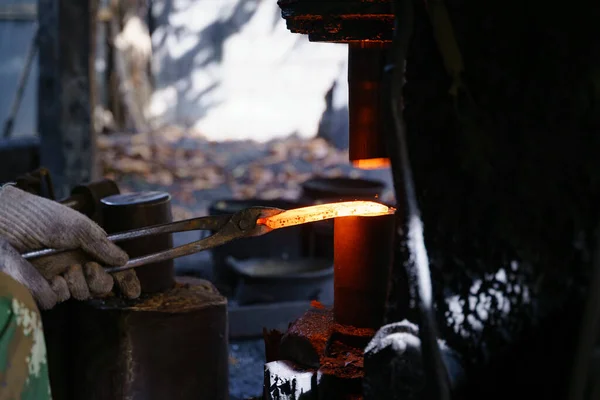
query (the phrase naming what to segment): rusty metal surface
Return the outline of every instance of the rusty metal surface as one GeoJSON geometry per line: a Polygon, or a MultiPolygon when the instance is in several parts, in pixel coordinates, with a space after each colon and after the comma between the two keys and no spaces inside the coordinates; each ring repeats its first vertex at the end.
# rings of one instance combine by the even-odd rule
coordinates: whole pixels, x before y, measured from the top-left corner
{"type": "MultiPolygon", "coordinates": [[[[375,334],[375,330],[370,328],[356,328],[334,322],[334,313],[332,309],[316,304],[300,318],[292,323],[289,329],[282,338],[278,350],[278,359],[290,361],[298,367],[293,369],[299,372],[306,371],[312,371],[320,377],[308,388],[310,395],[320,399],[354,399],[361,398],[362,389],[363,369],[363,350],[375,334]]],[[[265,335],[266,340],[273,340],[273,336],[265,335]]],[[[269,342],[271,348],[275,345],[269,342]]],[[[290,378],[295,377],[292,372],[290,378]]]]}
{"type": "Polygon", "coordinates": [[[351,0],[325,1],[303,0],[279,0],[278,4],[282,11],[282,17],[286,20],[288,29],[294,33],[308,34],[309,40],[314,41],[339,42],[347,42],[359,40],[370,40],[391,41],[393,29],[393,15],[390,0],[351,0]]]}
{"type": "Polygon", "coordinates": [[[79,338],[71,343],[71,358],[70,391],[71,399],[108,400],[127,398],[134,400],[172,399],[177,400],[205,399],[210,400],[228,400],[227,302],[208,281],[198,280],[194,283],[178,284],[167,292],[141,296],[139,300],[125,301],[116,297],[76,304],[72,320],[72,330],[74,337],[79,338]]]}
{"type": "Polygon", "coordinates": [[[331,309],[320,309],[312,308],[291,324],[289,328],[280,341],[279,354],[281,360],[290,360],[306,367],[318,368],[320,365],[320,360],[325,351],[326,346],[333,330],[334,319],[331,309]]]}
{"type": "Polygon", "coordinates": [[[384,86],[383,76],[386,59],[388,55],[389,45],[383,42],[357,42],[348,45],[348,91],[349,129],[349,161],[368,159],[389,158],[387,144],[384,115],[381,108],[389,106],[383,103],[384,97],[382,93],[384,86]]]}

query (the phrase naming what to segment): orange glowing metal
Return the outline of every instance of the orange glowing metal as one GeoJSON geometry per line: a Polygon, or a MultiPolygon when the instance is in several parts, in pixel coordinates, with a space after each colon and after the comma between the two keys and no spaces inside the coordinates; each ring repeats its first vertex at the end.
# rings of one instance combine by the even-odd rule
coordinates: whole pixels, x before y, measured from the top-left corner
{"type": "Polygon", "coordinates": [[[353,216],[376,216],[395,213],[395,209],[376,202],[366,201],[350,201],[346,202],[323,204],[290,210],[278,214],[257,220],[257,224],[264,225],[272,229],[275,229],[324,220],[338,217],[353,216]]]}
{"type": "Polygon", "coordinates": [[[369,170],[379,169],[386,168],[390,166],[390,160],[387,158],[373,158],[369,159],[360,159],[352,161],[352,165],[360,169],[369,170]]]}

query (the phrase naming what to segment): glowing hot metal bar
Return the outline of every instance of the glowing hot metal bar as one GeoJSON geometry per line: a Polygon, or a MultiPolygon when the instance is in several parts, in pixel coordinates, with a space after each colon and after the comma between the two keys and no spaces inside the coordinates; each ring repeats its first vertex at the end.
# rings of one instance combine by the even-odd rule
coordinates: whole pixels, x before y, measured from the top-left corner
{"type": "Polygon", "coordinates": [[[285,211],[275,215],[264,218],[259,218],[256,223],[269,227],[267,228],[275,229],[340,217],[355,216],[364,216],[364,217],[385,215],[394,213],[395,209],[379,203],[370,201],[349,201],[335,203],[323,204],[285,211]]]}

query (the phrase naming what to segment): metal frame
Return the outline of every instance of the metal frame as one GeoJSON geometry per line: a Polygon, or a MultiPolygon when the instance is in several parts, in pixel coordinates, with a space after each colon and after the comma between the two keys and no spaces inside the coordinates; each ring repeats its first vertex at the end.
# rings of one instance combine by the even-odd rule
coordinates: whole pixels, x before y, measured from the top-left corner
{"type": "Polygon", "coordinates": [[[38,130],[41,141],[41,164],[49,169],[54,177],[58,197],[67,196],[70,187],[92,180],[95,161],[95,144],[91,112],[93,107],[92,98],[91,71],[93,70],[91,53],[95,27],[92,21],[95,17],[96,0],[77,1],[67,0],[38,0],[39,54],[38,107],[38,130]]]}

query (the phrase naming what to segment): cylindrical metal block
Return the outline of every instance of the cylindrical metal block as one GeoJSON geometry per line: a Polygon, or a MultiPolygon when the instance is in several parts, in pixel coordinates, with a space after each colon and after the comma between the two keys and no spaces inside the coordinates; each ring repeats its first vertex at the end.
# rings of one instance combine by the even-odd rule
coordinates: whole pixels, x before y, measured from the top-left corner
{"type": "Polygon", "coordinates": [[[70,399],[103,400],[125,399],[134,400],[228,400],[228,360],[227,301],[208,281],[187,278],[187,284],[177,283],[174,288],[165,292],[147,295],[133,302],[114,297],[108,299],[74,303],[71,336],[78,340],[72,340],[71,351],[70,399]]]}
{"type": "Polygon", "coordinates": [[[349,98],[349,159],[356,167],[364,169],[373,169],[389,167],[390,163],[387,152],[384,122],[382,115],[384,104],[382,104],[383,77],[387,51],[389,44],[385,42],[371,41],[359,41],[349,43],[348,70],[349,98]]]}
{"type": "Polygon", "coordinates": [[[102,205],[101,201],[103,198],[119,194],[120,190],[116,183],[111,180],[106,179],[77,186],[71,191],[71,195],[67,198],[61,201],[62,204],[79,211],[101,225],[103,224],[102,217],[102,205]]]}
{"type": "MultiPolygon", "coordinates": [[[[385,183],[377,180],[348,178],[343,177],[331,178],[316,176],[302,183],[302,201],[308,204],[320,204],[344,201],[363,200],[373,200],[381,196],[385,188],[385,183]]],[[[320,258],[327,258],[333,260],[333,232],[334,220],[325,220],[309,224],[305,228],[306,235],[305,244],[306,254],[311,257],[320,258]]]]}
{"type": "Polygon", "coordinates": [[[389,277],[393,256],[395,218],[394,213],[371,217],[344,217],[335,219],[334,228],[334,317],[337,323],[363,328],[378,328],[383,325],[389,277]]]}
{"type": "MultiPolygon", "coordinates": [[[[172,222],[170,195],[164,192],[141,192],[139,193],[123,194],[111,196],[102,199],[103,209],[104,228],[109,234],[166,223],[172,222]]],[[[174,284],[174,260],[169,260],[144,266],[136,269],[143,293],[152,293],[170,289],[174,284]]],[[[132,257],[138,257],[174,247],[171,234],[165,234],[125,241],[118,244],[132,257]]]]}

